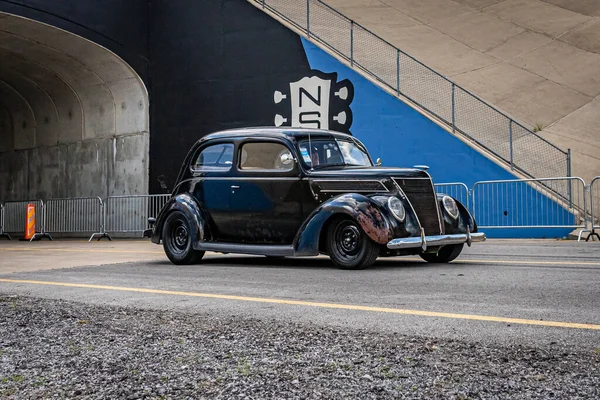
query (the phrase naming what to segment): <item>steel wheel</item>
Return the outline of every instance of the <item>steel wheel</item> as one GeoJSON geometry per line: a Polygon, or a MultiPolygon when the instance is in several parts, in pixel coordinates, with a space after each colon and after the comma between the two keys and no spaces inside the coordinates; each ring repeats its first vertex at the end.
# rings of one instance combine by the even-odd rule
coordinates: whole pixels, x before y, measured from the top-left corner
{"type": "Polygon", "coordinates": [[[348,218],[340,218],[333,221],[329,227],[327,239],[327,252],[333,262],[342,269],[362,269],[371,266],[375,261],[379,253],[379,245],[371,240],[363,231],[356,221],[348,218]]]}
{"type": "Polygon", "coordinates": [[[163,228],[162,238],[164,251],[171,262],[178,265],[192,264],[199,261],[205,253],[203,252],[194,250],[192,244],[190,233],[191,227],[190,223],[184,214],[179,211],[173,211],[166,219],[163,228]]]}

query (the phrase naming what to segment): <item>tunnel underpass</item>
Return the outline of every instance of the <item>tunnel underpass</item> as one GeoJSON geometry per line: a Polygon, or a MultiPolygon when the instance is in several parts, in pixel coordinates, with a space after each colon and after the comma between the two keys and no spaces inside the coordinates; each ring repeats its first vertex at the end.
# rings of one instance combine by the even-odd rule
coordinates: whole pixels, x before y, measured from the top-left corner
{"type": "Polygon", "coordinates": [[[52,198],[133,194],[144,194],[148,192],[149,102],[146,88],[140,77],[127,63],[110,51],[84,38],[49,25],[7,13],[0,13],[0,200],[45,199],[52,198]]]}

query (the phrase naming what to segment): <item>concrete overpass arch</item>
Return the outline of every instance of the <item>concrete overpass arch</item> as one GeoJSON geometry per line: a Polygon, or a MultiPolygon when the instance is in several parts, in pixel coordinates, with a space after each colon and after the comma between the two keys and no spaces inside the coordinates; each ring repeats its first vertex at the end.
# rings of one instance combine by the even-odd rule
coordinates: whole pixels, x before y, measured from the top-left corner
{"type": "Polygon", "coordinates": [[[0,11],[0,200],[89,196],[100,196],[148,193],[148,179],[149,95],[143,81],[133,68],[113,52],[85,38],[51,25],[0,11]]]}

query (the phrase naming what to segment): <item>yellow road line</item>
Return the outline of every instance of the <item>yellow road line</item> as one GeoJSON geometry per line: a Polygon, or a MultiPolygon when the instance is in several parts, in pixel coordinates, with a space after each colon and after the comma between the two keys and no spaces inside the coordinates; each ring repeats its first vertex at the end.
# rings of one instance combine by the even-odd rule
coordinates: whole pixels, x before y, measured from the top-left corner
{"type": "Polygon", "coordinates": [[[553,321],[546,321],[478,315],[426,311],[380,307],[304,301],[230,295],[175,291],[152,289],[73,283],[28,280],[6,279],[0,279],[0,282],[39,285],[47,285],[78,288],[97,289],[130,292],[206,298],[249,302],[304,306],[323,308],[398,314],[456,319],[531,325],[592,330],[600,330],[600,325],[553,321]]]}
{"type": "Polygon", "coordinates": [[[54,251],[58,252],[62,252],[101,253],[124,253],[147,254],[160,254],[164,255],[164,251],[147,251],[125,250],[99,249],[77,249],[55,248],[0,248],[0,252],[4,250],[11,251],[21,251],[26,252],[30,251],[43,252],[50,252],[54,251]]]}
{"type": "MultiPolygon", "coordinates": [[[[469,263],[492,264],[526,265],[579,265],[600,266],[600,262],[568,261],[537,261],[515,260],[463,259],[455,260],[452,263],[469,263]]],[[[130,250],[94,249],[39,248],[27,248],[8,247],[4,248],[0,248],[0,253],[4,250],[9,251],[19,251],[26,252],[30,251],[43,252],[49,252],[54,251],[59,252],[104,253],[144,254],[157,254],[164,255],[164,251],[150,251],[146,250],[142,251],[130,250]]],[[[409,262],[424,262],[421,258],[400,257],[394,260],[409,262]]],[[[245,255],[239,255],[243,257],[245,255]]],[[[386,260],[384,257],[382,260],[386,260]]]]}

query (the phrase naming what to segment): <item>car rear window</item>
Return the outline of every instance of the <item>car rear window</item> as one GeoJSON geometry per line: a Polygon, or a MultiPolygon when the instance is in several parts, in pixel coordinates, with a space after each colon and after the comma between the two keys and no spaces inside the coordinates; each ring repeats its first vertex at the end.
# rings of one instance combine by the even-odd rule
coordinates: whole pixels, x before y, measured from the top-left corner
{"type": "Polygon", "coordinates": [[[294,165],[291,151],[283,144],[271,142],[251,142],[243,145],[241,149],[240,162],[240,170],[262,170],[289,171],[293,169],[294,165]]]}
{"type": "Polygon", "coordinates": [[[226,171],[230,170],[232,166],[234,145],[230,143],[224,143],[206,147],[201,151],[193,165],[193,169],[196,171],[226,171]]]}

